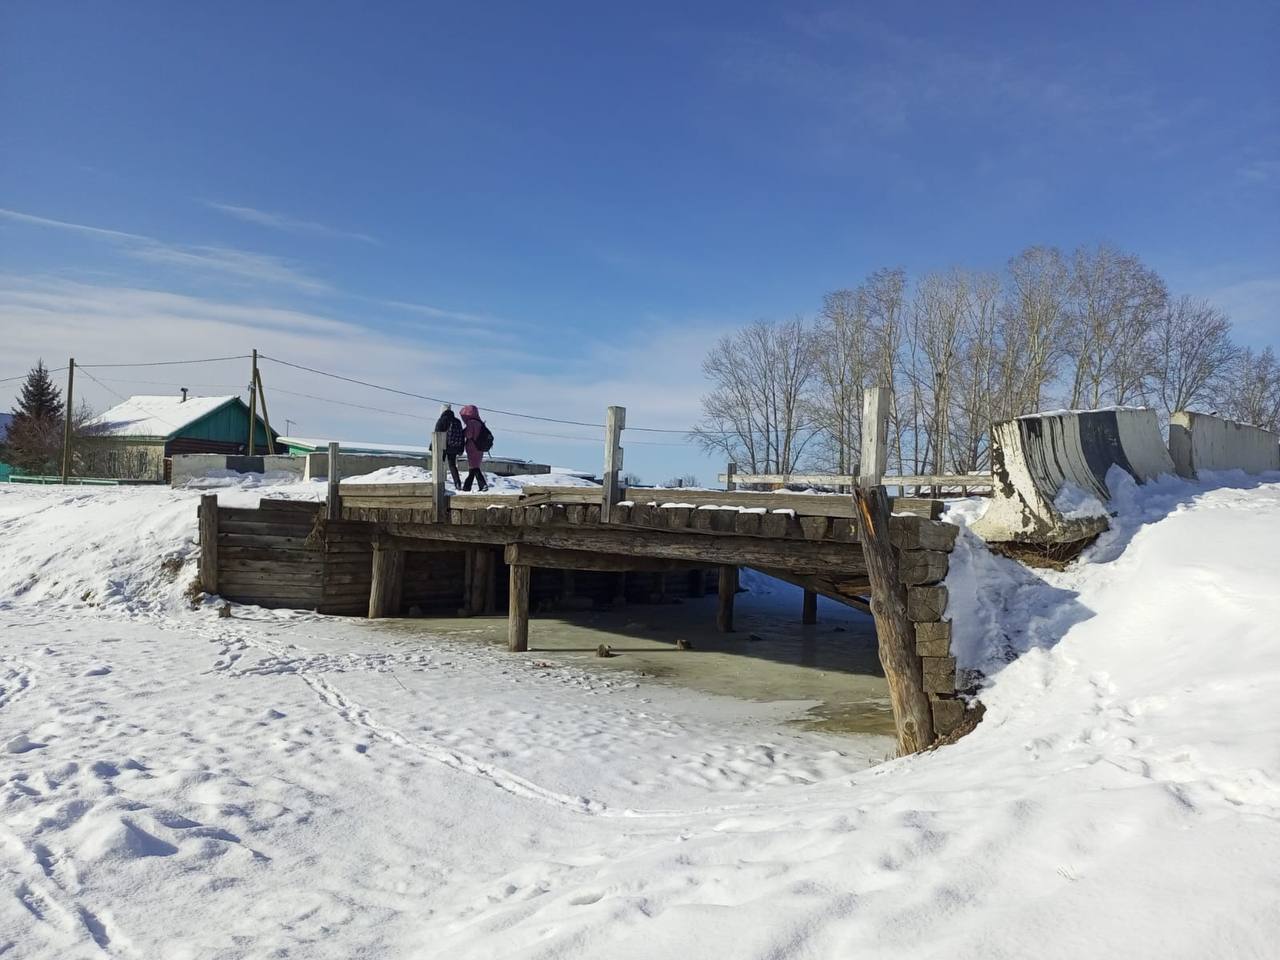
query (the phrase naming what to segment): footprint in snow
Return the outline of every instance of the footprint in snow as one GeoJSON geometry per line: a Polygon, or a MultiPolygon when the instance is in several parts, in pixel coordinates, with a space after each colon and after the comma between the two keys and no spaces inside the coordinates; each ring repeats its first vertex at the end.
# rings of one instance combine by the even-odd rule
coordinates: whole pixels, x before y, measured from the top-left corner
{"type": "Polygon", "coordinates": [[[8,740],[5,745],[5,751],[12,754],[19,754],[23,753],[46,746],[46,744],[31,740],[25,732],[17,735],[8,740]]]}

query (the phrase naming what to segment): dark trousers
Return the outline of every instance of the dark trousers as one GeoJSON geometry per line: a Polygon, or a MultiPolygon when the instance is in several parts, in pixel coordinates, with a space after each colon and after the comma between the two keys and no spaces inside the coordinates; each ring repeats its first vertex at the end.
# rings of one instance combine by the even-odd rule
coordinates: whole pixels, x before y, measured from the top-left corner
{"type": "Polygon", "coordinates": [[[457,454],[445,452],[445,458],[449,471],[451,474],[456,489],[462,486],[457,463],[457,454]]]}
{"type": "Polygon", "coordinates": [[[487,488],[487,484],[482,468],[472,468],[469,472],[462,488],[465,491],[471,491],[473,480],[478,481],[480,492],[484,492],[487,488]]]}

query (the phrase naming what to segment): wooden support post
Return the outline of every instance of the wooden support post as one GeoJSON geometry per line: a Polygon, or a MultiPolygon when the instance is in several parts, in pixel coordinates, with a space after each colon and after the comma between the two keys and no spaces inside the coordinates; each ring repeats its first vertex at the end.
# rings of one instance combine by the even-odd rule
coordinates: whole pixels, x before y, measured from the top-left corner
{"type": "Polygon", "coordinates": [[[434,521],[438,523],[448,523],[450,519],[449,501],[445,484],[446,473],[445,458],[445,448],[447,440],[447,433],[443,431],[436,431],[433,436],[432,446],[433,514],[434,521]]]}
{"type": "Polygon", "coordinates": [[[331,441],[328,445],[327,509],[326,513],[327,519],[335,521],[341,519],[340,487],[339,443],[331,441]]]}
{"type": "Polygon", "coordinates": [[[74,408],[73,390],[74,384],[75,360],[70,358],[68,368],[68,377],[64,411],[64,433],[63,442],[61,482],[67,484],[70,477],[72,466],[72,447],[74,408]]]}
{"type": "Polygon", "coordinates": [[[265,397],[265,393],[261,377],[259,372],[255,367],[255,373],[257,389],[257,394],[261,405],[262,417],[266,429],[267,445],[267,453],[273,456],[276,452],[265,397]]]}
{"type": "Polygon", "coordinates": [[[622,430],[625,428],[625,408],[620,406],[609,406],[607,410],[605,440],[604,486],[602,496],[601,523],[609,523],[613,521],[614,508],[620,499],[620,479],[623,463],[623,450],[620,444],[622,430]]]}
{"type": "Polygon", "coordinates": [[[256,387],[258,382],[257,351],[255,347],[252,352],[252,358],[251,377],[249,385],[250,398],[248,434],[246,455],[253,456],[255,451],[255,447],[257,396],[256,387]]]}
{"type": "Polygon", "coordinates": [[[473,564],[470,582],[470,591],[468,603],[470,615],[479,615],[485,612],[492,554],[491,548],[487,546],[481,546],[471,551],[473,564]]]}
{"type": "Polygon", "coordinates": [[[732,491],[736,490],[736,482],[737,464],[734,462],[728,462],[726,469],[726,491],[732,491]]]}
{"type": "Polygon", "coordinates": [[[897,729],[900,755],[918,752],[931,744],[934,738],[932,718],[928,697],[924,690],[922,667],[916,648],[915,630],[907,612],[906,591],[899,577],[896,556],[890,542],[889,525],[889,500],[882,485],[866,489],[856,488],[854,493],[860,540],[865,555],[881,664],[889,687],[891,704],[897,729]]]}
{"type": "Polygon", "coordinates": [[[891,406],[891,391],[883,386],[864,389],[861,451],[859,467],[859,485],[867,489],[879,485],[885,473],[887,463],[889,414],[891,406]]]}
{"type": "Polygon", "coordinates": [[[398,549],[381,545],[375,545],[372,561],[372,579],[369,604],[368,617],[372,619],[399,615],[403,592],[404,552],[398,549]]]}
{"type": "Polygon", "coordinates": [[[493,614],[496,609],[496,579],[497,557],[491,546],[485,548],[488,554],[488,559],[485,570],[484,605],[484,614],[493,614]]]}
{"type": "Polygon", "coordinates": [[[734,626],[733,618],[734,610],[734,601],[737,588],[737,568],[733,566],[720,566],[719,571],[718,606],[717,611],[717,630],[722,633],[728,633],[733,632],[734,626]]]}
{"type": "Polygon", "coordinates": [[[806,589],[803,594],[802,625],[812,625],[817,623],[817,593],[811,590],[806,589]]]}
{"type": "Polygon", "coordinates": [[[206,494],[201,496],[198,511],[198,532],[200,543],[199,569],[201,589],[207,594],[216,594],[218,590],[218,531],[217,494],[206,494]]]}
{"type": "Polygon", "coordinates": [[[510,570],[509,630],[509,651],[514,652],[524,652],[528,650],[531,568],[526,565],[511,565],[510,570]]]}

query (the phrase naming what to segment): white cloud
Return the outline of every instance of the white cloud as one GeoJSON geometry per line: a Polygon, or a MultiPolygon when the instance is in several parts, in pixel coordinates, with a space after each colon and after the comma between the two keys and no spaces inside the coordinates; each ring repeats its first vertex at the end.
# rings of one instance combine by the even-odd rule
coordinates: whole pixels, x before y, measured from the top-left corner
{"type": "Polygon", "coordinates": [[[289,232],[350,239],[371,244],[378,244],[379,240],[367,234],[340,229],[316,222],[304,220],[243,205],[230,204],[216,201],[204,201],[207,206],[237,219],[262,226],[289,232]]]}
{"type": "Polygon", "coordinates": [[[332,290],[329,285],[308,275],[296,266],[280,258],[226,247],[170,244],[144,235],[37,216],[0,207],[0,219],[33,226],[62,230],[105,240],[119,246],[126,255],[138,259],[213,273],[243,281],[271,283],[314,294],[332,290]]]}
{"type": "MultiPolygon", "coordinates": [[[[267,356],[412,393],[476,403],[485,411],[500,409],[592,423],[602,423],[608,404],[625,405],[630,425],[684,430],[694,422],[705,387],[699,364],[721,330],[707,325],[646,322],[634,336],[584,343],[574,355],[558,357],[553,372],[539,372],[523,343],[547,349],[536,337],[496,336],[480,350],[440,351],[437,340],[318,313],[130,287],[0,274],[0,336],[8,360],[0,375],[20,374],[39,357],[57,367],[72,353],[79,364],[159,361],[242,354],[256,348],[267,356]]],[[[274,425],[291,418],[299,435],[406,442],[424,437],[437,410],[434,403],[346,383],[265,360],[262,367],[274,425]],[[391,413],[352,409],[294,395],[303,394],[380,408],[391,413]]],[[[602,457],[597,430],[493,415],[491,421],[505,452],[587,468],[598,467],[602,457]],[[584,438],[581,442],[561,441],[541,434],[584,438]]],[[[121,394],[175,392],[181,384],[203,393],[234,392],[250,377],[248,360],[193,366],[88,370],[121,394]]],[[[691,470],[709,478],[715,469],[677,435],[626,433],[627,466],[654,480],[691,470]]],[[[86,395],[99,408],[116,401],[89,382],[86,395]]]]}

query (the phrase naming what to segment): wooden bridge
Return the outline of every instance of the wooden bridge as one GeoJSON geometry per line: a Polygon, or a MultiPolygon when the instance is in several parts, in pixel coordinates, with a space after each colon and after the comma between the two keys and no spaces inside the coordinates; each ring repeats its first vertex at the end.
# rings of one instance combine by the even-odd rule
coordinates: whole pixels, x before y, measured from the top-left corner
{"type": "MultiPolygon", "coordinates": [[[[600,596],[626,597],[628,578],[647,578],[654,594],[669,593],[672,587],[700,596],[715,570],[718,629],[731,633],[739,567],[749,567],[804,588],[803,622],[814,622],[818,595],[873,613],[903,747],[915,749],[952,730],[964,715],[963,703],[957,699],[945,580],[958,529],[939,520],[940,501],[902,498],[889,504],[881,487],[872,488],[875,511],[862,488],[856,496],[618,487],[621,450],[607,461],[604,487],[526,487],[518,494],[452,492],[437,483],[379,484],[331,479],[325,506],[264,500],[257,512],[219,508],[213,496],[203,498],[200,513],[203,588],[233,600],[373,617],[399,616],[410,606],[478,613],[507,602],[509,650],[528,651],[531,598],[548,590],[547,571],[556,572],[561,583],[600,596]],[[899,703],[915,700],[914,726],[905,729],[899,703]]],[[[434,477],[443,476],[443,435],[436,435],[434,477]]]]}

